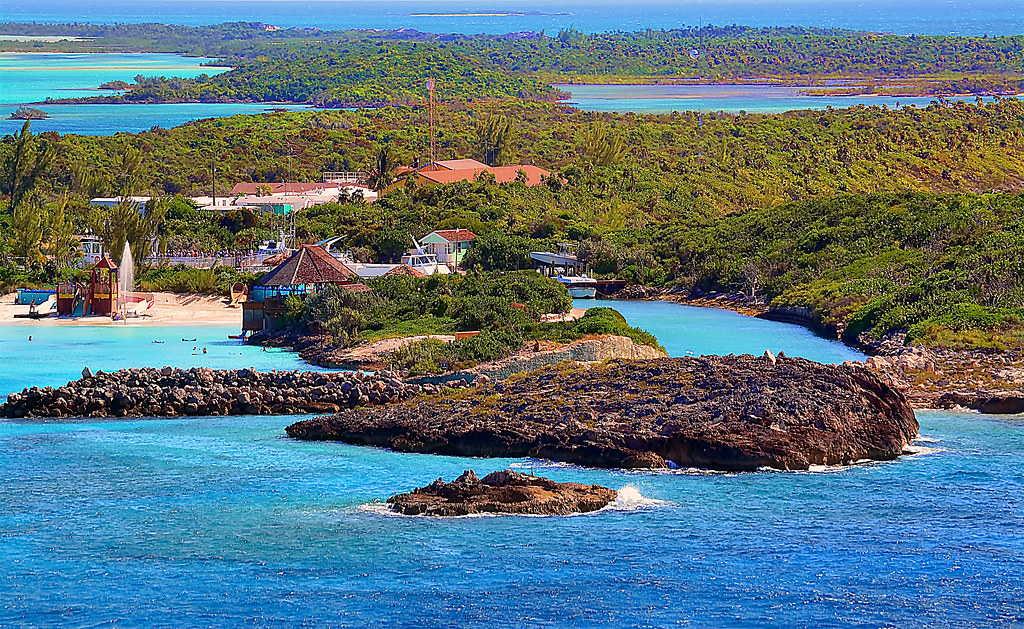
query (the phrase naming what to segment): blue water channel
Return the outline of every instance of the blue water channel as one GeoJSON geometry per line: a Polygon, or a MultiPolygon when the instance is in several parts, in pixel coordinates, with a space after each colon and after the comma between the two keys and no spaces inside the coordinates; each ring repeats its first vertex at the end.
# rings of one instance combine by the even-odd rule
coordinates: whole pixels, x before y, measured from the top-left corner
{"type": "MultiPolygon", "coordinates": [[[[214,59],[155,53],[87,53],[83,54],[33,53],[0,53],[0,136],[19,130],[24,122],[20,120],[9,120],[8,116],[21,105],[53,99],[78,98],[116,94],[116,90],[98,90],[100,84],[118,80],[133,83],[136,75],[192,78],[202,74],[213,75],[226,71],[226,67],[203,66],[214,59]]],[[[168,128],[203,118],[230,116],[240,114],[263,114],[272,109],[305,110],[310,107],[262,103],[113,104],[54,104],[45,102],[34,106],[48,113],[49,118],[32,122],[31,127],[34,133],[49,131],[90,135],[112,135],[119,132],[137,132],[149,130],[153,127],[168,128]]]]}
{"type": "MultiPolygon", "coordinates": [[[[0,422],[0,626],[131,626],[542,627],[790,626],[831,627],[1019,626],[1024,620],[1024,516],[1024,424],[1020,419],[923,412],[919,453],[896,461],[803,473],[720,474],[688,470],[654,473],[586,469],[522,459],[468,459],[408,454],[329,443],[303,443],[285,438],[282,428],[297,417],[226,417],[116,421],[0,422]],[[628,488],[618,508],[567,518],[495,517],[439,520],[384,516],[377,500],[473,467],[479,474],[510,466],[555,478],[628,488]]],[[[20,325],[0,327],[0,389],[5,393],[29,384],[51,384],[77,376],[83,365],[106,369],[130,365],[296,367],[295,356],[241,346],[226,340],[227,328],[48,327],[20,325]]],[[[818,352],[821,360],[841,360],[847,351],[793,326],[744,319],[732,313],[666,304],[616,302],[631,323],[655,332],[671,352],[730,352],[782,347],[787,353],[818,352]]]]}

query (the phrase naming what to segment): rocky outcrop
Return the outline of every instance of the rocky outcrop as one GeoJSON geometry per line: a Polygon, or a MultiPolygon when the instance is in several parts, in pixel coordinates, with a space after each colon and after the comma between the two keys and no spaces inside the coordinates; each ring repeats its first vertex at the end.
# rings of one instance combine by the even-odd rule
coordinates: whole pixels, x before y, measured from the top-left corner
{"type": "MultiPolygon", "coordinates": [[[[438,386],[405,384],[389,372],[342,372],[338,373],[291,371],[258,372],[254,369],[236,370],[215,370],[207,368],[176,369],[166,367],[123,370],[111,373],[83,371],[83,378],[61,387],[33,387],[11,395],[0,407],[0,417],[19,418],[190,416],[217,415],[323,413],[365,405],[377,405],[437,391],[438,386]]],[[[464,386],[463,382],[454,382],[448,386],[464,386]]]]}
{"type": "Polygon", "coordinates": [[[612,335],[583,339],[546,350],[533,351],[530,343],[524,349],[508,357],[487,363],[483,363],[460,373],[470,380],[477,376],[486,376],[488,380],[502,380],[514,374],[533,370],[567,361],[582,362],[594,362],[612,359],[625,359],[629,360],[661,358],[667,356],[663,351],[651,346],[639,344],[627,337],[612,335]]]}
{"type": "Polygon", "coordinates": [[[906,397],[861,365],[824,365],[801,359],[765,355],[618,361],[586,365],[563,363],[449,396],[417,399],[377,409],[357,409],[290,425],[287,434],[298,439],[337,440],[352,444],[381,446],[400,451],[483,457],[537,457],[596,467],[633,468],[697,467],[730,470],[753,470],[763,466],[785,469],[804,469],[817,464],[840,464],[863,459],[894,460],[917,433],[918,425],[906,397]]]}
{"type": "Polygon", "coordinates": [[[492,472],[480,480],[473,470],[467,470],[450,484],[440,479],[430,485],[388,498],[387,503],[393,511],[405,515],[417,515],[447,517],[481,514],[506,514],[560,516],[591,512],[602,508],[615,499],[617,492],[603,486],[572,483],[559,483],[545,478],[530,476],[510,470],[492,472]]]}
{"type": "Polygon", "coordinates": [[[956,350],[947,348],[917,346],[901,347],[887,355],[869,356],[865,362],[867,367],[887,378],[905,391],[912,404],[919,408],[960,409],[965,408],[993,414],[1024,414],[1024,357],[1020,350],[956,350]]]}

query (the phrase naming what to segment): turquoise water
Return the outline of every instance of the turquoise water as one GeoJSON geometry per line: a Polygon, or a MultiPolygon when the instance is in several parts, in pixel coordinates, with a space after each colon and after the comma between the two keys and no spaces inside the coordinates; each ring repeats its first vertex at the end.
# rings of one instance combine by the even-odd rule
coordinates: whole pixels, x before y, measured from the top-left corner
{"type": "Polygon", "coordinates": [[[826,2],[771,0],[689,0],[651,0],[641,3],[573,0],[557,2],[530,0],[436,0],[431,2],[396,0],[386,2],[359,0],[293,0],[272,2],[248,0],[189,0],[138,2],[131,0],[105,0],[102,4],[72,0],[5,0],[0,6],[0,21],[127,23],[153,22],[199,25],[238,21],[257,21],[285,27],[317,27],[325,29],[375,28],[380,29],[410,28],[432,33],[502,33],[546,30],[549,35],[571,27],[585,32],[632,31],[647,29],[669,29],[702,24],[764,26],[796,25],[870,30],[906,34],[1010,35],[1024,33],[1024,6],[1016,0],[908,0],[893,2],[886,0],[830,0],[826,2]],[[499,12],[507,15],[466,15],[499,12]]]}
{"type": "Polygon", "coordinates": [[[79,377],[86,366],[94,370],[113,371],[122,368],[176,366],[184,367],[205,366],[216,368],[243,368],[254,367],[260,370],[313,369],[292,352],[248,346],[227,336],[239,333],[239,326],[159,326],[147,327],[127,325],[48,325],[0,325],[0,399],[27,386],[59,386],[79,377]],[[185,342],[181,339],[197,339],[185,342]]]}
{"type": "MultiPolygon", "coordinates": [[[[282,108],[294,111],[310,110],[307,106],[249,103],[230,104],[210,103],[186,103],[182,104],[153,104],[117,105],[94,104],[82,105],[44,105],[38,106],[52,116],[48,119],[32,121],[31,128],[34,133],[49,131],[87,135],[110,135],[120,132],[134,132],[147,131],[154,127],[169,128],[203,118],[222,117],[240,114],[266,114],[269,108],[282,108]]],[[[0,105],[0,136],[19,130],[25,124],[19,120],[7,120],[6,116],[18,107],[0,105]]]]}
{"type": "Polygon", "coordinates": [[[216,75],[229,69],[221,67],[201,67],[202,63],[214,61],[208,58],[183,57],[178,55],[146,53],[100,53],[78,54],[24,53],[0,53],[0,103],[25,103],[42,101],[48,98],[74,98],[116,93],[117,92],[97,89],[101,83],[118,80],[133,83],[135,75],[192,78],[203,74],[216,75]]]}
{"type": "MultiPolygon", "coordinates": [[[[859,105],[885,105],[891,108],[910,106],[924,107],[935,101],[933,97],[811,96],[799,93],[801,89],[762,85],[555,85],[560,89],[573,94],[567,103],[584,110],[604,112],[632,112],[648,114],[668,113],[674,111],[715,111],[761,113],[779,113],[793,110],[855,107],[859,105]]],[[[956,97],[949,99],[974,101],[975,97],[956,97]]]]}
{"type": "Polygon", "coordinates": [[[618,301],[583,299],[573,301],[576,308],[610,307],[619,311],[632,324],[653,333],[671,356],[698,355],[747,354],[762,355],[766,349],[776,353],[783,351],[790,356],[797,356],[825,363],[840,363],[846,360],[863,360],[865,355],[834,340],[825,339],[800,326],[775,322],[744,316],[728,310],[695,307],[659,301],[618,301]]]}
{"type": "MultiPolygon", "coordinates": [[[[709,474],[696,472],[636,473],[585,469],[528,460],[470,459],[406,454],[328,443],[300,443],[283,437],[283,429],[295,416],[116,421],[0,422],[0,598],[0,626],[122,626],[553,627],[778,626],[833,627],[1020,626],[1024,617],[1024,422],[962,414],[920,413],[923,452],[894,461],[812,473],[709,474]],[[482,473],[512,465],[554,478],[634,488],[618,508],[570,518],[472,518],[435,521],[382,515],[374,501],[471,467],[482,473]]],[[[116,363],[294,366],[294,356],[263,353],[228,343],[213,348],[232,329],[165,328],[166,344],[149,344],[159,329],[69,328],[0,326],[0,389],[72,377],[83,363],[112,369],[116,363]],[[172,342],[187,330],[211,353],[192,357],[191,345],[172,342]],[[46,360],[39,348],[66,350],[46,360]]],[[[632,324],[655,330],[673,316],[680,341],[670,331],[660,338],[670,348],[746,335],[752,347],[794,342],[798,328],[775,324],[739,335],[732,312],[617,302],[632,324]],[[707,335],[698,321],[714,320],[731,334],[707,335]]]]}
{"type": "MultiPolygon", "coordinates": [[[[24,121],[6,119],[21,104],[43,101],[47,98],[73,98],[116,93],[95,89],[103,82],[122,80],[131,83],[136,75],[194,77],[203,74],[215,75],[228,69],[199,66],[212,59],[183,57],[169,54],[43,54],[0,53],[0,136],[20,129],[24,121]]],[[[184,104],[134,105],[56,105],[46,104],[37,106],[51,115],[50,119],[33,121],[32,130],[37,133],[48,131],[89,135],[109,135],[120,132],[139,132],[155,127],[168,128],[202,118],[265,113],[271,106],[294,110],[305,110],[309,107],[252,103],[232,104],[188,103],[184,104]]]]}

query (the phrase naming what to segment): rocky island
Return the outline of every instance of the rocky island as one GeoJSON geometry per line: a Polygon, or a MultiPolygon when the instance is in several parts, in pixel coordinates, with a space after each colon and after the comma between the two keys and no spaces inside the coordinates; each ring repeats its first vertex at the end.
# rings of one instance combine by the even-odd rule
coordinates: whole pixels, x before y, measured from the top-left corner
{"type": "Polygon", "coordinates": [[[440,479],[430,485],[388,498],[387,504],[394,512],[406,515],[419,515],[445,517],[485,514],[543,515],[556,516],[591,512],[603,508],[616,498],[617,491],[602,486],[573,483],[559,483],[546,478],[531,476],[509,470],[492,472],[480,480],[473,470],[467,470],[450,484],[440,479]]]}
{"type": "Polygon", "coordinates": [[[660,359],[641,361],[620,360],[588,365],[562,363],[468,390],[428,396],[378,408],[360,408],[290,425],[286,432],[294,438],[386,447],[397,451],[484,457],[534,457],[604,468],[647,468],[694,467],[728,470],[753,470],[765,466],[781,469],[806,469],[812,465],[843,464],[863,459],[890,460],[898,457],[916,434],[919,426],[905,395],[859,364],[823,365],[806,359],[762,355],[660,359]]]}

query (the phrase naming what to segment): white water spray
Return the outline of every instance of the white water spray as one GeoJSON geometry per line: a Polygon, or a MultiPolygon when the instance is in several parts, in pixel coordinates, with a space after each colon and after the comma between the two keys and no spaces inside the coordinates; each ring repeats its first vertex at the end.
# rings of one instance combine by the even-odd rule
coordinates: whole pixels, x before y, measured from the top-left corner
{"type": "Polygon", "coordinates": [[[134,264],[130,244],[126,241],[119,269],[118,287],[120,296],[119,301],[123,304],[127,303],[127,296],[133,291],[135,275],[134,270],[134,264]]]}

